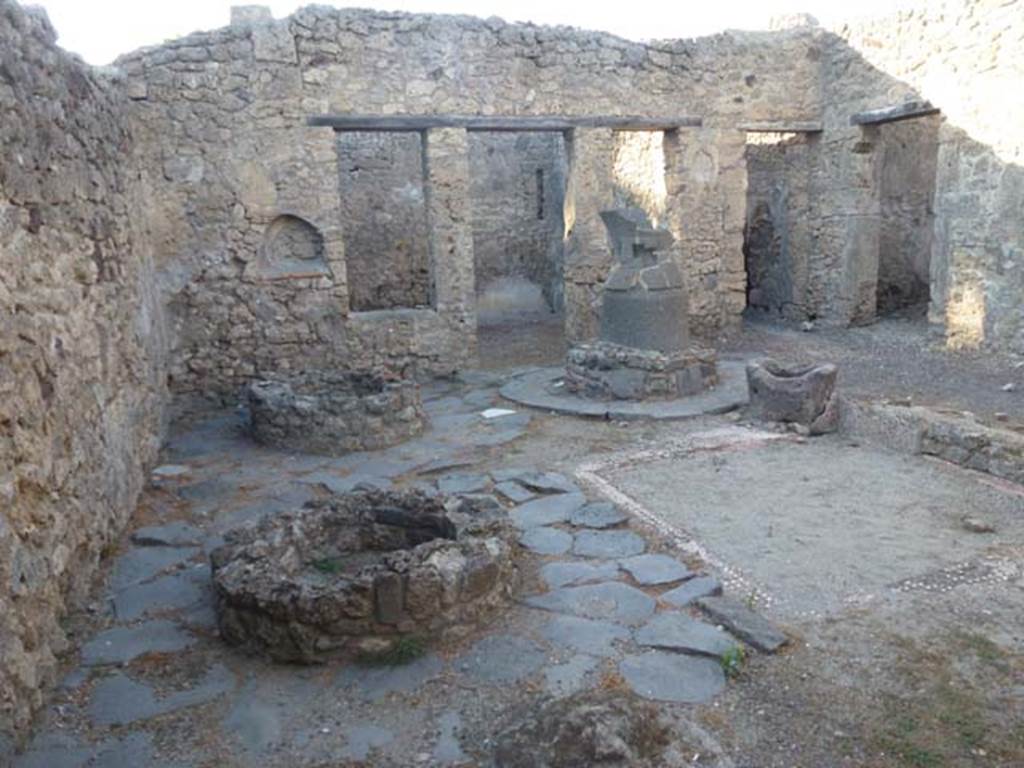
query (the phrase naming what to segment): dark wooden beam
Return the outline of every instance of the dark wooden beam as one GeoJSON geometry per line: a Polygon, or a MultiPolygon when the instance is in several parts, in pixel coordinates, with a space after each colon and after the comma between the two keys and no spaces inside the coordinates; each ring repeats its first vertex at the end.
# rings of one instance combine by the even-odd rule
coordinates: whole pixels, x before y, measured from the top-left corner
{"type": "Polygon", "coordinates": [[[931,115],[939,113],[940,109],[934,106],[929,101],[909,101],[900,105],[869,110],[856,113],[850,117],[851,125],[877,125],[931,115]]]}
{"type": "Polygon", "coordinates": [[[702,117],[686,116],[665,118],[634,116],[579,116],[573,117],[509,115],[498,116],[446,115],[318,115],[307,118],[308,126],[329,127],[338,132],[418,132],[433,128],[455,127],[478,132],[566,131],[576,128],[608,128],[619,131],[669,131],[681,128],[702,126],[702,117]]]}
{"type": "Polygon", "coordinates": [[[787,133],[817,133],[822,132],[823,128],[821,121],[791,121],[782,120],[778,121],[756,121],[737,124],[738,129],[746,132],[787,133]]]}

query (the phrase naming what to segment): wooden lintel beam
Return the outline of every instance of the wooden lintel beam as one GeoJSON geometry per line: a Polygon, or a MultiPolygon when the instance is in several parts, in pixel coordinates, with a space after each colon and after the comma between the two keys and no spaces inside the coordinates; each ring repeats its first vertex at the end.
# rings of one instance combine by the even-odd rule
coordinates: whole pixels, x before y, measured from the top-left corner
{"type": "Polygon", "coordinates": [[[862,126],[877,125],[931,115],[939,113],[940,109],[927,101],[910,101],[900,105],[863,111],[853,114],[850,119],[851,125],[858,125],[862,126]]]}
{"type": "Polygon", "coordinates": [[[823,131],[822,123],[818,121],[782,121],[756,121],[737,124],[737,129],[742,131],[756,133],[760,132],[767,133],[818,133],[823,131]]]}
{"type": "Polygon", "coordinates": [[[619,131],[669,131],[687,127],[702,127],[702,117],[687,116],[664,118],[633,116],[579,116],[575,117],[510,115],[496,116],[456,115],[317,115],[307,118],[307,125],[318,127],[329,127],[338,132],[418,132],[434,128],[455,127],[478,132],[566,131],[576,128],[608,128],[619,131]]]}

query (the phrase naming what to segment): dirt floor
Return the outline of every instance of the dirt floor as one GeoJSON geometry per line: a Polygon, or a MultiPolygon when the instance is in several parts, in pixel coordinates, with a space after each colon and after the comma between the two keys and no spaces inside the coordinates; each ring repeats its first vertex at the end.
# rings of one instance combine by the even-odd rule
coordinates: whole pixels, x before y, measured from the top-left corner
{"type": "MultiPolygon", "coordinates": [[[[386,451],[330,459],[278,452],[251,443],[236,411],[217,411],[174,429],[163,462],[186,472],[155,477],[94,604],[68,620],[77,649],[67,659],[68,674],[16,768],[102,766],[235,767],[696,765],[722,768],[1023,766],[1024,751],[1024,489],[980,485],[977,473],[853,443],[845,436],[806,439],[789,435],[767,450],[748,445],[774,435],[749,427],[738,414],[670,422],[615,422],[524,411],[489,421],[479,411],[501,403],[496,387],[518,367],[551,363],[562,354],[561,320],[554,316],[538,324],[513,324],[481,334],[487,370],[425,390],[432,427],[423,437],[386,451]],[[343,660],[317,668],[280,665],[230,649],[218,637],[206,555],[230,526],[366,482],[381,486],[427,485],[447,476],[495,487],[502,471],[558,472],[590,500],[610,498],[631,515],[616,531],[642,537],[640,547],[724,580],[727,595],[754,608],[786,632],[790,642],[774,655],[749,649],[731,661],[724,687],[696,704],[649,698],[629,680],[630,663],[653,652],[643,648],[640,619],[618,614],[648,599],[654,617],[674,615],[707,621],[693,606],[676,607],[666,596],[675,584],[648,586],[618,570],[619,555],[589,556],[576,551],[588,532],[561,519],[544,526],[547,539],[571,541],[568,553],[522,552],[523,589],[508,611],[468,634],[410,648],[406,664],[362,665],[343,660]],[[573,604],[568,616],[530,601],[557,592],[541,570],[554,562],[595,569],[602,589],[630,590],[626,599],[573,604]],[[669,449],[706,438],[728,439],[749,449],[681,458],[669,449]],[[144,546],[134,530],[168,522],[186,525],[171,546],[144,546]],[[971,533],[957,526],[966,513],[991,521],[994,533],[971,533]],[[608,612],[599,620],[571,616],[576,608],[608,612]],[[573,734],[552,733],[550,723],[566,721],[573,734]],[[540,758],[532,750],[542,741],[553,746],[540,758]]],[[[752,324],[724,350],[728,354],[839,362],[844,392],[975,410],[979,415],[1021,410],[1024,373],[1014,361],[940,352],[919,324],[895,321],[845,332],[803,332],[752,324]]]]}

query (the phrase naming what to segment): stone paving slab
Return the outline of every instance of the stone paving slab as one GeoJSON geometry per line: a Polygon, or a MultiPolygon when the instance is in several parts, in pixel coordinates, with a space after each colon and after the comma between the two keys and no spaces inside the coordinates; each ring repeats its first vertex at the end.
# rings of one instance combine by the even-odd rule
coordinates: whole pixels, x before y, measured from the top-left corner
{"type": "Polygon", "coordinates": [[[479,474],[453,474],[437,479],[438,490],[442,493],[453,494],[478,493],[486,490],[490,483],[489,475],[479,474]]]}
{"type": "Polygon", "coordinates": [[[514,635],[491,635],[480,640],[456,661],[456,668],[464,675],[480,682],[493,684],[510,683],[529,677],[538,672],[546,663],[546,654],[540,646],[529,639],[514,635]]]}
{"type": "Polygon", "coordinates": [[[124,725],[158,716],[188,707],[206,703],[231,690],[235,679],[223,665],[214,665],[193,688],[183,691],[178,691],[161,697],[147,684],[138,682],[120,673],[108,677],[97,683],[93,690],[89,705],[89,715],[93,723],[102,726],[124,725]]]}
{"type": "Polygon", "coordinates": [[[729,629],[732,633],[760,651],[772,653],[788,642],[788,638],[767,619],[739,602],[727,597],[704,597],[696,601],[698,606],[714,620],[729,629]]]}
{"type": "Polygon", "coordinates": [[[714,576],[705,575],[692,578],[680,586],[661,595],[661,599],[678,607],[689,605],[698,599],[704,597],[722,595],[722,582],[714,576]]]}
{"type": "Polygon", "coordinates": [[[552,472],[528,471],[512,477],[519,483],[539,493],[574,493],[579,492],[579,488],[573,481],[561,474],[552,472]]]}
{"type": "Polygon", "coordinates": [[[643,538],[630,531],[583,530],[575,534],[572,550],[574,554],[585,557],[608,558],[624,558],[642,553],[646,548],[646,544],[643,538]]]}
{"type": "Polygon", "coordinates": [[[606,561],[561,561],[545,564],[540,570],[540,577],[550,589],[565,586],[572,586],[594,582],[615,580],[621,575],[616,562],[606,561]]]}
{"type": "Polygon", "coordinates": [[[463,751],[457,736],[462,727],[462,720],[457,711],[447,711],[441,715],[438,721],[438,727],[439,735],[431,756],[434,762],[442,766],[459,765],[468,762],[469,758],[463,751]]]}
{"type": "Polygon", "coordinates": [[[362,723],[347,729],[345,733],[346,745],[340,752],[340,756],[357,761],[366,761],[373,750],[385,747],[394,741],[395,736],[393,732],[389,730],[370,723],[362,723]]]}
{"type": "Polygon", "coordinates": [[[564,531],[550,527],[543,526],[526,529],[520,536],[519,543],[526,548],[535,553],[545,555],[562,555],[567,553],[573,544],[573,537],[564,531]]]}
{"type": "Polygon", "coordinates": [[[578,509],[570,516],[569,521],[573,526],[599,529],[609,528],[628,520],[628,515],[610,502],[603,501],[589,503],[578,509]]]}
{"type": "Polygon", "coordinates": [[[536,595],[525,598],[525,604],[536,608],[588,618],[605,620],[625,625],[638,625],[644,623],[655,611],[655,600],[638,589],[619,582],[606,582],[595,584],[560,588],[542,595],[536,595]]]}
{"type": "Polygon", "coordinates": [[[214,598],[210,581],[209,568],[204,566],[199,569],[190,569],[169,574],[148,582],[131,586],[115,594],[112,600],[115,614],[119,621],[132,621],[147,614],[187,608],[205,602],[212,604],[214,598]]]}
{"type": "Polygon", "coordinates": [[[726,681],[720,663],[713,659],[655,650],[640,654],[628,656],[619,663],[619,671],[636,694],[651,700],[680,703],[705,703],[724,690],[726,681]]]}
{"type": "Polygon", "coordinates": [[[523,529],[539,526],[543,526],[566,522],[572,514],[586,503],[585,497],[579,492],[574,492],[543,497],[524,503],[513,509],[510,515],[513,524],[523,529]]]}
{"type": "Polygon", "coordinates": [[[200,553],[199,547],[158,547],[144,546],[131,548],[115,560],[111,580],[111,587],[114,592],[152,578],[161,572],[192,559],[200,553]]]}
{"type": "Polygon", "coordinates": [[[687,567],[674,558],[661,554],[643,554],[618,561],[620,567],[627,571],[639,584],[646,586],[666,584],[681,581],[695,575],[687,567]]]}
{"type": "Polygon", "coordinates": [[[512,480],[495,483],[495,490],[513,503],[520,504],[534,498],[537,494],[512,480]]]}
{"type": "Polygon", "coordinates": [[[600,660],[594,657],[585,655],[578,655],[570,658],[567,662],[546,668],[544,672],[544,691],[550,695],[557,697],[564,697],[569,696],[587,687],[587,678],[600,665],[600,660]]]}
{"type": "Polygon", "coordinates": [[[736,639],[722,630],[681,613],[668,612],[658,614],[635,632],[636,643],[643,646],[709,656],[718,658],[739,645],[736,639]]]}
{"type": "Polygon", "coordinates": [[[175,652],[183,650],[195,643],[196,638],[173,622],[165,620],[153,620],[134,627],[116,627],[100,633],[82,647],[82,665],[91,666],[106,664],[123,664],[143,654],[155,652],[175,652]]]}
{"type": "Polygon", "coordinates": [[[541,636],[554,646],[561,648],[570,648],[581,653],[594,656],[609,657],[616,655],[614,642],[624,642],[630,639],[630,632],[621,625],[607,621],[589,619],[571,615],[555,615],[540,630],[541,636]]]}
{"type": "Polygon", "coordinates": [[[337,685],[349,695],[354,692],[367,701],[375,702],[392,693],[411,693],[430,681],[438,678],[444,673],[445,665],[442,659],[435,654],[430,653],[404,665],[375,667],[354,664],[346,667],[339,676],[337,685]]]}

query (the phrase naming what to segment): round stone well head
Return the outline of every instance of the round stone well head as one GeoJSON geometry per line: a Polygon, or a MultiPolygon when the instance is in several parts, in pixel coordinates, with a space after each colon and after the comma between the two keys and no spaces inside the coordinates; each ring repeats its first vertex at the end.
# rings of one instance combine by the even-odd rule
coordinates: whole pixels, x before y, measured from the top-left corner
{"type": "Polygon", "coordinates": [[[415,381],[394,376],[382,371],[359,372],[309,371],[288,378],[254,381],[247,386],[245,397],[249,411],[251,432],[257,441],[266,445],[299,452],[329,455],[341,455],[352,451],[375,450],[397,444],[422,433],[426,420],[419,387],[415,381]]]}
{"type": "Polygon", "coordinates": [[[431,496],[418,491],[372,491],[336,495],[228,532],[223,545],[211,554],[221,636],[229,643],[268,654],[276,660],[315,663],[342,652],[390,643],[404,635],[435,636],[441,632],[468,628],[505,603],[517,584],[514,533],[504,510],[492,498],[431,496]]]}

